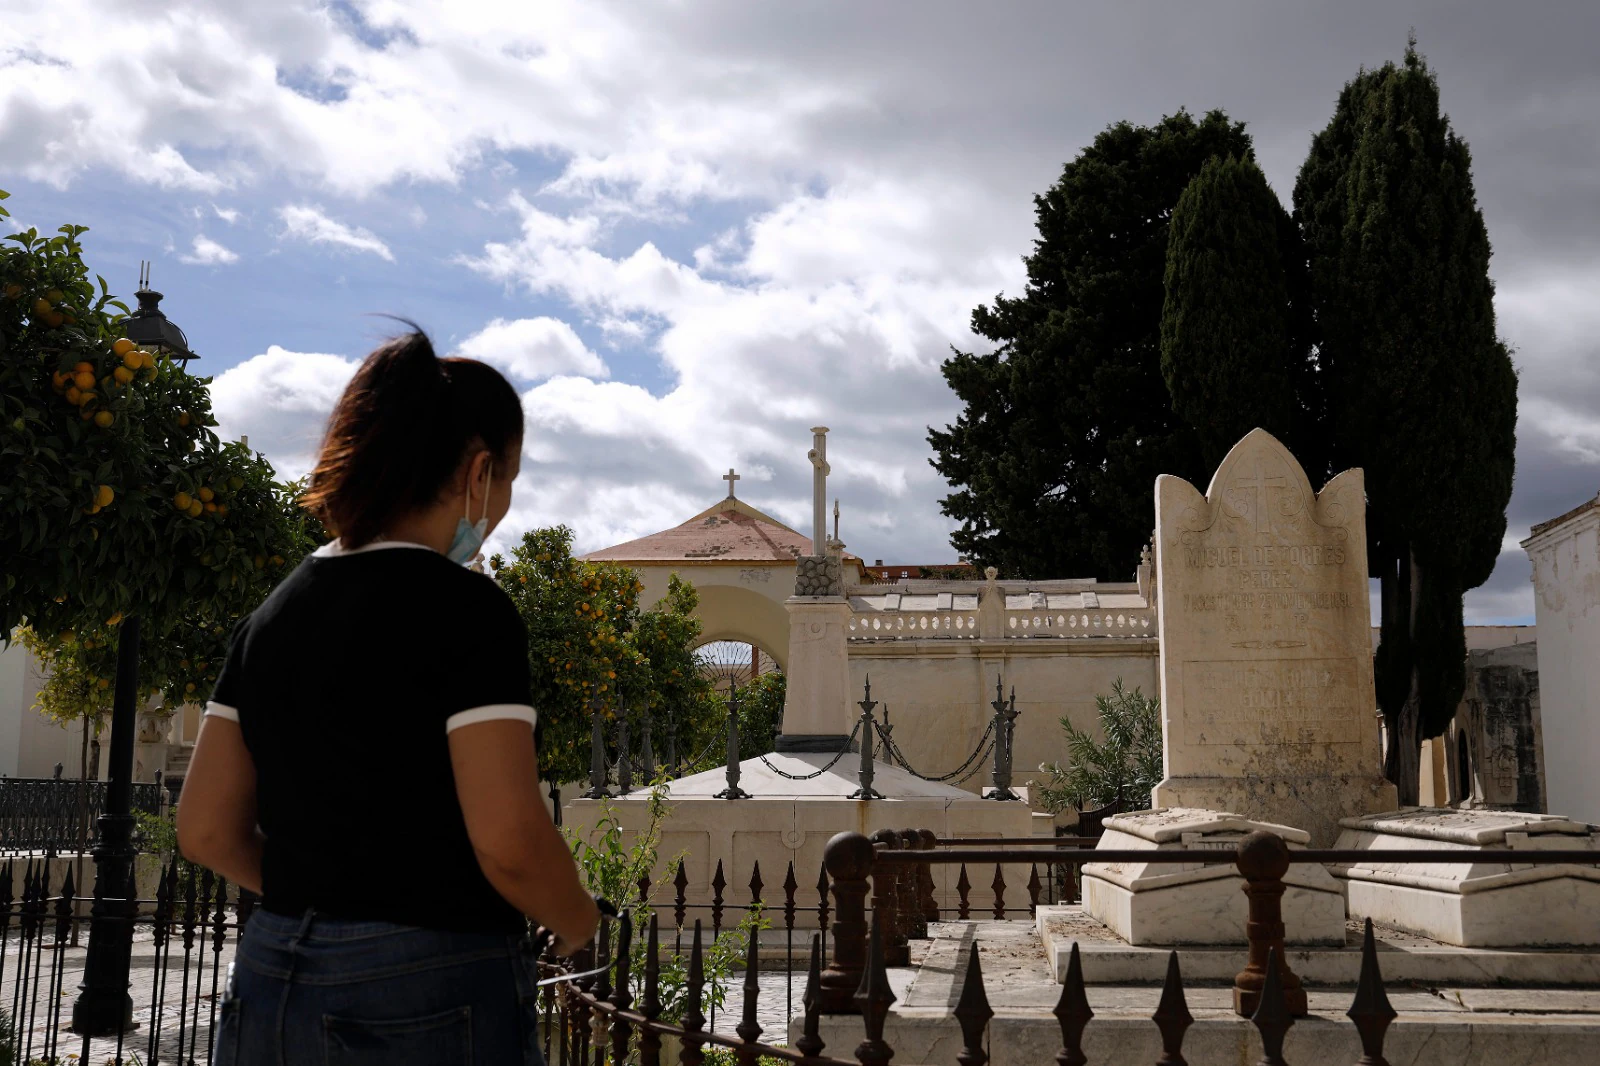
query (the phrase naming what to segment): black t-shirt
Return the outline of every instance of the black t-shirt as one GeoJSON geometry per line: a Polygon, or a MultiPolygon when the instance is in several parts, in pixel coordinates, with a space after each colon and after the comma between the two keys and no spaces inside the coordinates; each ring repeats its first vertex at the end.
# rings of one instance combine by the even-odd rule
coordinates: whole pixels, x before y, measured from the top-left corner
{"type": "Polygon", "coordinates": [[[237,719],[256,768],[259,823],[266,837],[263,865],[264,908],[293,916],[312,908],[328,916],[444,929],[516,933],[525,919],[492,887],[477,864],[458,801],[447,739],[448,730],[489,719],[522,719],[533,725],[526,630],[511,601],[491,578],[467,570],[426,547],[383,542],[350,553],[331,544],[307,559],[236,629],[208,713],[237,719]]]}

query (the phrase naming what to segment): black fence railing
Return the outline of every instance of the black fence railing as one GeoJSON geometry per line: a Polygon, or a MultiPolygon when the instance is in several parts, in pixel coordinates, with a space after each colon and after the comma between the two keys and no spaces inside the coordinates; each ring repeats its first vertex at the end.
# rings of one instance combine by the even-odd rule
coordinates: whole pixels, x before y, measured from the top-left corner
{"type": "MultiPolygon", "coordinates": [[[[98,820],[105,809],[107,782],[59,779],[0,778],[0,852],[12,853],[41,852],[68,853],[94,845],[98,820]]],[[[163,790],[160,784],[143,783],[132,785],[133,810],[154,814],[162,810],[163,790]]]]}
{"type": "MultiPolygon", "coordinates": [[[[1066,841],[986,848],[980,839],[929,842],[930,834],[908,831],[878,838],[842,833],[829,842],[813,899],[804,898],[792,863],[779,884],[765,883],[758,865],[736,890],[718,868],[710,902],[689,902],[683,868],[664,884],[639,883],[640,905],[574,960],[543,959],[541,1037],[552,1066],[725,1062],[754,1065],[763,1058],[835,1066],[884,1064],[891,1058],[884,1025],[894,999],[885,968],[910,961],[900,949],[929,937],[934,920],[1020,918],[1043,902],[1042,877],[1028,877],[1027,893],[1006,898],[1003,871],[1098,861],[1233,863],[1244,878],[1251,911],[1248,964],[1235,981],[1235,1011],[1256,1025],[1265,1063],[1282,1064],[1283,1035],[1305,1011],[1304,991],[1289,967],[1278,900],[1290,862],[1488,862],[1596,864],[1594,852],[1294,851],[1269,834],[1253,834],[1238,850],[1092,851],[1066,841]],[[993,862],[995,875],[981,902],[962,893],[953,905],[940,905],[931,871],[940,866],[986,871],[993,862]],[[711,964],[711,947],[738,928],[748,914],[765,930],[739,944],[740,966],[718,971],[711,964]],[[861,1042],[823,1052],[820,1019],[837,1014],[861,1016],[861,1042]],[[802,1037],[788,1047],[788,1019],[804,1018],[802,1037]],[[781,985],[762,973],[782,969],[781,985]]],[[[27,857],[0,862],[0,1037],[17,1063],[210,1063],[225,976],[257,901],[209,873],[170,861],[152,899],[101,901],[131,926],[133,943],[129,976],[135,1027],[111,1038],[74,1036],[65,1016],[84,969],[88,917],[69,870],[53,885],[55,864],[27,857]]],[[[1370,1063],[1382,1062],[1384,1033],[1391,1018],[1369,924],[1357,987],[1349,1013],[1370,1063]]],[[[963,952],[955,1019],[962,1033],[962,1064],[984,1064],[991,1016],[978,947],[963,952]]],[[[1083,1030],[1093,1021],[1075,945],[1055,1012],[1062,1026],[1061,1062],[1084,1065],[1083,1030]]],[[[1188,1020],[1179,953],[1173,952],[1154,1021],[1171,1063],[1179,1063],[1188,1020]]],[[[834,1039],[855,1023],[835,1021],[827,1029],[834,1039]]]]}

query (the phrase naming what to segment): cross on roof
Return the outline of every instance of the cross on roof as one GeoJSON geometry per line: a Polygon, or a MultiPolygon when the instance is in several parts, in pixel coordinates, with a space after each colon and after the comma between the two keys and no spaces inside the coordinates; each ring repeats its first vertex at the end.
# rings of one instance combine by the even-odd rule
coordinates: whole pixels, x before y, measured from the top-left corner
{"type": "Polygon", "coordinates": [[[730,467],[728,473],[721,478],[729,483],[728,494],[729,499],[735,498],[735,482],[741,480],[741,476],[737,474],[734,469],[730,467]]]}

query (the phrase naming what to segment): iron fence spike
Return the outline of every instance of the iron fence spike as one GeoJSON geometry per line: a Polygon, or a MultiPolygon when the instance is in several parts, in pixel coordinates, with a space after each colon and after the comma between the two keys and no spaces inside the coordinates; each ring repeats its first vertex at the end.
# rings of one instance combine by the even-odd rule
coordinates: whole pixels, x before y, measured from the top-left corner
{"type": "Polygon", "coordinates": [[[1056,1056],[1057,1066],[1086,1066],[1087,1058],[1082,1049],[1082,1036],[1085,1028],[1094,1015],[1087,998],[1078,943],[1074,941],[1070,954],[1067,972],[1058,1001],[1052,1012],[1057,1019],[1062,1035],[1062,1049],[1056,1056]]]}
{"type": "Polygon", "coordinates": [[[1379,967],[1372,920],[1367,917],[1364,929],[1361,966],[1357,989],[1352,1005],[1346,1014],[1354,1023],[1362,1042],[1363,1054],[1356,1066],[1388,1066],[1383,1050],[1387,1029],[1397,1015],[1388,999],[1379,967]]]}
{"type": "Polygon", "coordinates": [[[1263,1055],[1257,1066],[1287,1066],[1281,1054],[1285,1036],[1294,1023],[1285,998],[1276,946],[1269,949],[1266,972],[1259,1002],[1251,1020],[1259,1032],[1263,1043],[1263,1055]]]}
{"type": "Polygon", "coordinates": [[[1186,1061],[1182,1054],[1182,1047],[1187,1030],[1194,1020],[1187,1006],[1177,951],[1169,953],[1167,972],[1159,1003],[1152,1017],[1162,1035],[1163,1053],[1155,1066],[1186,1066],[1186,1061]]]}
{"type": "Polygon", "coordinates": [[[993,1013],[984,988],[980,960],[979,946],[975,941],[970,947],[965,975],[958,1001],[953,1012],[963,1033],[963,1046],[956,1057],[961,1066],[983,1066],[989,1059],[983,1045],[984,1034],[993,1013]]]}

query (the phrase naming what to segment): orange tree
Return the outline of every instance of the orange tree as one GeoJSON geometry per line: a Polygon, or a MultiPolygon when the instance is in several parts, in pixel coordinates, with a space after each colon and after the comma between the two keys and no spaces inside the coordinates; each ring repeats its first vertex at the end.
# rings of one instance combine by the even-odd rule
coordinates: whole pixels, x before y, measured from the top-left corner
{"type": "Polygon", "coordinates": [[[625,707],[637,723],[649,715],[658,756],[664,756],[667,730],[676,728],[680,753],[705,740],[715,726],[716,703],[707,680],[696,670],[692,651],[701,629],[693,613],[699,600],[693,586],[673,575],[665,598],[649,610],[640,611],[638,599],[643,587],[636,571],[620,565],[579,560],[572,555],[572,530],[561,525],[527,532],[508,560],[496,554],[489,562],[497,580],[510,596],[527,626],[533,697],[541,715],[540,775],[555,783],[585,779],[590,765],[591,709],[597,705],[606,720],[608,745],[615,745],[614,721],[625,707]]]}
{"type": "Polygon", "coordinates": [[[123,335],[126,305],[111,297],[103,278],[90,279],[79,239],[85,228],[65,225],[51,238],[30,230],[9,236],[0,246],[0,424],[6,428],[0,450],[0,557],[6,560],[0,607],[0,640],[7,641],[26,623],[33,649],[60,670],[61,682],[45,696],[50,714],[92,718],[109,708],[118,632],[127,618],[141,619],[145,692],[161,687],[170,704],[207,695],[232,620],[258,602],[270,580],[309,548],[317,531],[291,507],[292,489],[276,483],[266,459],[216,437],[206,379],[193,376],[168,356],[140,349],[123,335]]]}

